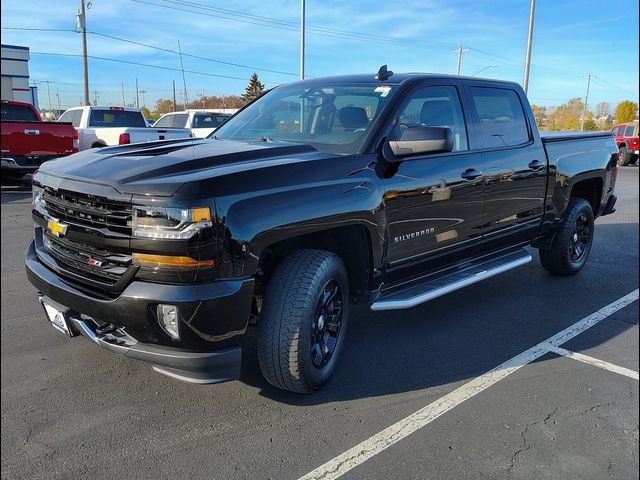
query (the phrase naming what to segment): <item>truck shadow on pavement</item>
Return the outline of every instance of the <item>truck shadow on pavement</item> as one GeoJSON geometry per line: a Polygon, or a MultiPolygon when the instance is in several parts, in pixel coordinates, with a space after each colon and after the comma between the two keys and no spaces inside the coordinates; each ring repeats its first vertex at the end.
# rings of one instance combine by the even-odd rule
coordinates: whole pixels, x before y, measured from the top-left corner
{"type": "Polygon", "coordinates": [[[30,202],[32,195],[30,190],[27,191],[23,190],[14,190],[7,192],[3,191],[0,196],[1,197],[0,204],[21,203],[30,202]]]}
{"type": "MultiPolygon", "coordinates": [[[[287,404],[303,406],[388,395],[437,387],[440,396],[456,387],[457,383],[472,379],[555,334],[630,292],[638,287],[638,224],[596,224],[596,238],[587,267],[575,277],[556,277],[543,270],[538,261],[536,250],[531,249],[534,259],[530,264],[484,282],[453,293],[412,309],[375,313],[364,307],[353,308],[343,351],[333,379],[314,395],[305,396],[281,391],[268,385],[259,370],[254,338],[248,338],[243,349],[242,382],[260,388],[261,395],[287,404]]],[[[638,321],[638,314],[632,314],[622,321],[614,315],[603,322],[609,324],[595,335],[589,330],[579,336],[581,350],[601,344],[633,327],[638,321]]],[[[638,306],[636,302],[627,307],[637,312],[638,306]]]]}

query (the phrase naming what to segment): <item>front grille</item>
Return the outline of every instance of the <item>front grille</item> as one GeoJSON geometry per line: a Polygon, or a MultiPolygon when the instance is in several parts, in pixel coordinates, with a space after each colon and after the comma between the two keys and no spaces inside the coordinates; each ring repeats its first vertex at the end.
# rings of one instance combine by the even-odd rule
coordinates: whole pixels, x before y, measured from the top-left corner
{"type": "Polygon", "coordinates": [[[132,206],[129,202],[119,201],[96,196],[45,187],[42,196],[44,207],[51,216],[59,220],[90,227],[104,229],[121,234],[131,235],[132,206]]]}
{"type": "Polygon", "coordinates": [[[128,271],[131,266],[132,260],[131,255],[111,252],[78,242],[57,239],[46,234],[43,239],[45,249],[50,256],[54,258],[60,268],[67,271],[106,286],[114,286],[128,271]]]}

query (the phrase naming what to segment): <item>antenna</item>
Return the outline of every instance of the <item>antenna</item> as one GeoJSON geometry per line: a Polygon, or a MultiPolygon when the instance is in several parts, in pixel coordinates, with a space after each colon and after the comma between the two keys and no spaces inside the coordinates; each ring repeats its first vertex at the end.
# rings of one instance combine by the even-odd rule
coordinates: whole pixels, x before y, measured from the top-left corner
{"type": "Polygon", "coordinates": [[[387,69],[387,65],[386,64],[381,66],[374,78],[377,80],[379,80],[383,81],[387,80],[392,76],[394,72],[387,69]]]}
{"type": "Polygon", "coordinates": [[[183,79],[184,99],[184,109],[188,108],[187,107],[188,101],[188,97],[186,83],[186,79],[184,70],[182,54],[181,49],[180,42],[178,39],[178,44],[180,59],[182,75],[183,79]]]}

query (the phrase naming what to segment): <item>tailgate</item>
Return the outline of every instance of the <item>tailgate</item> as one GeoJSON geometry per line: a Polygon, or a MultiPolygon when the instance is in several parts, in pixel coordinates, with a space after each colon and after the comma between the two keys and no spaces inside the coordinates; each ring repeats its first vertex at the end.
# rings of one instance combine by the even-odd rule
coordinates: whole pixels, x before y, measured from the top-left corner
{"type": "Polygon", "coordinates": [[[192,138],[191,130],[183,128],[154,128],[150,127],[148,128],[131,128],[127,129],[130,136],[131,143],[135,143],[148,141],[165,140],[188,138],[192,138]]]}
{"type": "Polygon", "coordinates": [[[54,122],[5,122],[2,129],[2,151],[3,155],[46,157],[44,156],[66,155],[73,152],[73,128],[71,124],[62,124],[54,122]]]}

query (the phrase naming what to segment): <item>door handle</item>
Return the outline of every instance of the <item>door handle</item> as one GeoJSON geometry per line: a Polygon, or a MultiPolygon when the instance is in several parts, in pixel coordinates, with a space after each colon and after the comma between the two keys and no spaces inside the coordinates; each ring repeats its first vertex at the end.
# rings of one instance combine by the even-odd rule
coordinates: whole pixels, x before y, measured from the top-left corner
{"type": "Polygon", "coordinates": [[[483,175],[483,172],[472,168],[470,168],[461,173],[461,177],[466,180],[474,180],[479,177],[483,175]]]}
{"type": "Polygon", "coordinates": [[[538,160],[534,160],[528,164],[529,169],[535,171],[539,170],[545,166],[546,165],[542,162],[538,160]]]}

